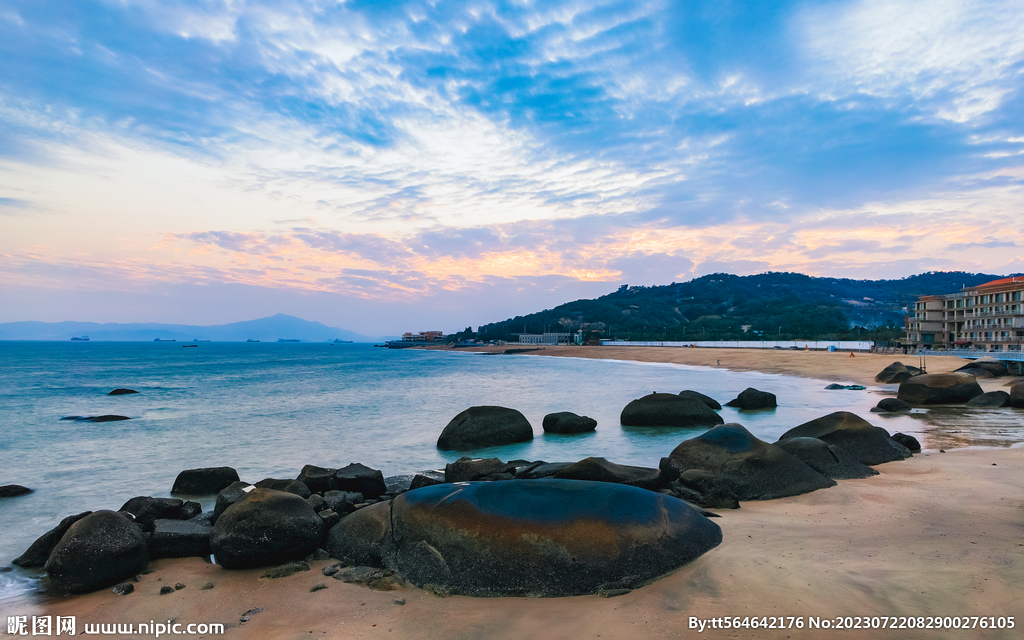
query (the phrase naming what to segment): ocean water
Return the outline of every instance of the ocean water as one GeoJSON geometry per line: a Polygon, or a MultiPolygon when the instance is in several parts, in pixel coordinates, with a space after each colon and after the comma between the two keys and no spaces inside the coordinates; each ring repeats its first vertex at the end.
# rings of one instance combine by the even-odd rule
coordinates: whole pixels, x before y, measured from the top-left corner
{"type": "MultiPolygon", "coordinates": [[[[775,393],[781,406],[773,411],[745,412],[726,407],[720,412],[726,422],[739,422],[770,443],[793,426],[837,410],[850,410],[889,430],[914,434],[927,446],[1008,446],[1021,440],[1021,412],[938,409],[891,417],[867,413],[890,388],[870,388],[866,391],[826,391],[827,381],[676,365],[522,355],[494,356],[451,351],[388,350],[360,344],[205,343],[185,350],[180,343],[109,343],[0,342],[0,485],[16,483],[35,489],[30,495],[0,501],[0,566],[6,565],[64,516],[86,510],[117,509],[134,495],[167,496],[178,472],[191,467],[232,466],[245,481],[295,477],[305,463],[334,468],[357,462],[382,470],[386,476],[440,468],[466,453],[437,451],[435,441],[452,416],[473,405],[501,405],[521,410],[535,428],[532,442],[474,451],[473,457],[561,461],[600,455],[616,463],[654,467],[682,441],[700,435],[705,429],[621,427],[617,418],[628,401],[651,392],[702,391],[724,404],[748,386],[775,393]],[[572,436],[544,435],[541,426],[544,414],[567,410],[594,417],[599,423],[595,433],[572,436]],[[131,420],[101,423],[60,420],[63,416],[127,415],[131,420]],[[137,395],[107,396],[117,387],[135,388],[137,395]]],[[[41,571],[17,569],[0,574],[0,599],[37,588],[41,571]]],[[[204,511],[213,507],[211,498],[203,501],[204,511]]]]}

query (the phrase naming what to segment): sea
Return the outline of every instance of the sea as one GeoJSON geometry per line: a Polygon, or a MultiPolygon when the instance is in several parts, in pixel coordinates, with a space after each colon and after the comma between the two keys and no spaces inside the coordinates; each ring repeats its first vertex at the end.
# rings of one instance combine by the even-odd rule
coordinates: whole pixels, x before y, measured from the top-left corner
{"type": "MultiPolygon", "coordinates": [[[[231,465],[248,483],[267,478],[295,478],[305,464],[337,468],[357,461],[391,476],[438,469],[464,455],[555,462],[599,456],[620,464],[654,467],[680,443],[703,433],[706,428],[621,427],[618,416],[627,402],[652,392],[701,391],[725,404],[748,386],[777,394],[779,408],[765,411],[743,411],[727,407],[720,412],[726,422],[738,422],[769,443],[792,427],[834,411],[852,411],[891,431],[915,435],[927,449],[1014,445],[1024,439],[1019,412],[956,408],[918,409],[909,414],[888,415],[868,413],[881,397],[895,393],[895,386],[870,387],[862,391],[824,389],[831,381],[693,366],[531,355],[488,355],[452,350],[390,350],[366,344],[296,343],[202,343],[191,349],[180,343],[102,342],[0,342],[0,485],[19,484],[34,489],[30,495],[0,500],[0,567],[4,567],[65,516],[88,510],[117,509],[134,496],[168,497],[175,478],[182,469],[231,465]],[[535,437],[529,442],[462,453],[438,451],[435,440],[454,415],[477,404],[518,408],[533,425],[535,437]],[[580,435],[548,435],[540,428],[545,414],[567,410],[597,419],[597,431],[580,435]],[[61,418],[109,414],[129,416],[130,420],[96,423],[61,418]],[[133,388],[137,394],[108,396],[114,388],[133,388]]],[[[0,600],[40,589],[42,570],[16,567],[0,573],[0,600]]],[[[203,510],[212,509],[214,497],[203,499],[203,510]]]]}

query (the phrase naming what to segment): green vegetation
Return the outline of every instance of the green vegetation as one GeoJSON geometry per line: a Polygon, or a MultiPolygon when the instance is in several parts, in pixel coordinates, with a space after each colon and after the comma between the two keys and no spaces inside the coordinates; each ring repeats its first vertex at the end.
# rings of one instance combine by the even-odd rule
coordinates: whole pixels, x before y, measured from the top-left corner
{"type": "Polygon", "coordinates": [[[621,286],[617,291],[591,300],[578,300],[547,310],[480,326],[474,337],[484,340],[515,340],[518,333],[574,332],[582,328],[589,338],[617,338],[631,340],[851,340],[860,339],[882,341],[899,339],[903,334],[906,309],[918,296],[952,292],[1004,276],[955,272],[931,272],[897,280],[860,280],[812,277],[801,274],[771,272],[752,276],[713,274],[682,283],[647,287],[621,286]]]}

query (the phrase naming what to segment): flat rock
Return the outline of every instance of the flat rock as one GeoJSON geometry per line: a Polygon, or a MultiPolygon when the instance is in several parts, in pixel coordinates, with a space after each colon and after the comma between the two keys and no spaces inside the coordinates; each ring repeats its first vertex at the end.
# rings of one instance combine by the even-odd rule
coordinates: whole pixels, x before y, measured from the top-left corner
{"type": "Polygon", "coordinates": [[[131,418],[127,416],[108,414],[107,415],[93,416],[66,416],[60,419],[64,420],[85,421],[97,423],[130,420],[131,418]]]}
{"type": "Polygon", "coordinates": [[[544,415],[542,426],[545,433],[564,434],[576,434],[590,432],[596,430],[597,422],[595,419],[585,416],[581,416],[571,412],[559,412],[544,415]]]}
{"type": "Polygon", "coordinates": [[[281,479],[267,478],[260,481],[254,485],[258,488],[265,488],[295,494],[305,499],[311,497],[311,491],[304,483],[293,479],[281,479]]]}
{"type": "Polygon", "coordinates": [[[118,511],[128,517],[146,531],[152,531],[154,521],[158,519],[182,519],[182,509],[184,501],[173,498],[159,498],[147,496],[139,496],[128,500],[118,511]]]}
{"type": "Polygon", "coordinates": [[[210,537],[212,530],[212,525],[208,522],[193,520],[158,519],[153,522],[153,532],[148,541],[148,547],[151,558],[207,557],[211,554],[210,537]]]}
{"type": "Polygon", "coordinates": [[[463,451],[530,441],[533,437],[532,426],[522,413],[514,409],[496,406],[475,406],[465,410],[453,418],[442,432],[437,441],[437,447],[442,450],[450,450],[463,451]]]}
{"type": "Polygon", "coordinates": [[[849,456],[845,451],[818,438],[806,437],[796,437],[778,441],[776,445],[799,459],[819,473],[834,480],[866,478],[878,474],[874,469],[849,456]]]}
{"type": "Polygon", "coordinates": [[[907,448],[894,441],[884,429],[872,425],[862,418],[850,412],[841,411],[826,415],[793,428],[786,432],[780,437],[780,441],[800,437],[818,438],[841,449],[854,459],[866,465],[874,465],[910,457],[911,453],[907,448]]]}
{"type": "Polygon", "coordinates": [[[31,493],[34,490],[23,486],[15,484],[0,486],[0,498],[4,498],[17,497],[31,493]]]}
{"type": "Polygon", "coordinates": [[[464,457],[452,463],[447,464],[445,470],[445,482],[451,483],[458,482],[475,481],[494,474],[509,473],[514,474],[516,470],[514,465],[504,462],[497,458],[481,459],[473,459],[464,457]]]}
{"type": "Polygon", "coordinates": [[[754,410],[769,409],[777,407],[777,400],[775,395],[771,393],[758,390],[754,388],[748,388],[743,391],[734,399],[727,403],[727,406],[733,407],[745,410],[754,410]]]}
{"type": "Polygon", "coordinates": [[[631,401],[622,411],[620,417],[620,424],[627,426],[703,427],[723,424],[723,419],[702,401],[667,393],[653,393],[631,401]]]}
{"type": "Polygon", "coordinates": [[[106,395],[111,396],[115,396],[133,394],[139,393],[135,390],[126,388],[118,388],[111,391],[106,395]]]}
{"type": "Polygon", "coordinates": [[[149,558],[143,534],[137,526],[123,515],[112,511],[96,511],[74,523],[56,545],[45,564],[45,568],[53,584],[61,590],[72,593],[83,593],[112,586],[142,572],[148,564],[149,558]]]}
{"type": "Polygon", "coordinates": [[[333,478],[337,468],[330,468],[320,467],[313,465],[305,465],[300,472],[296,480],[306,485],[312,493],[322,493],[329,490],[338,489],[333,484],[333,478]]]}
{"type": "Polygon", "coordinates": [[[590,457],[564,467],[555,474],[555,478],[564,479],[605,482],[623,484],[651,490],[659,490],[663,485],[660,469],[615,464],[602,457],[590,457]]]}
{"type": "Polygon", "coordinates": [[[415,474],[409,486],[409,490],[413,490],[427,486],[431,486],[444,483],[444,477],[443,473],[439,474],[436,472],[429,472],[425,473],[421,472],[415,474]]]}
{"type": "Polygon", "coordinates": [[[983,393],[976,378],[964,372],[926,374],[913,377],[900,384],[896,398],[915,406],[942,404],[962,404],[983,393]]]}
{"type": "Polygon", "coordinates": [[[522,479],[537,479],[556,476],[558,472],[567,467],[576,463],[573,462],[554,462],[550,463],[544,462],[539,462],[541,463],[525,467],[521,470],[517,471],[516,477],[522,479]]]}
{"type": "Polygon", "coordinates": [[[384,494],[387,490],[383,475],[380,470],[373,469],[359,463],[352,463],[336,471],[333,477],[332,485],[334,489],[345,491],[362,493],[365,498],[375,498],[384,494]]]}
{"type": "Polygon", "coordinates": [[[218,493],[235,482],[240,481],[237,471],[230,467],[214,467],[212,468],[201,468],[185,470],[178,474],[171,490],[171,494],[200,495],[210,495],[218,493]]]}
{"type": "Polygon", "coordinates": [[[1011,406],[1010,394],[1000,389],[995,391],[987,392],[973,398],[966,403],[966,406],[971,407],[996,408],[1007,407],[1011,406]]]}
{"type": "Polygon", "coordinates": [[[714,399],[704,394],[691,390],[684,390],[677,394],[681,397],[699,401],[703,403],[713,410],[721,410],[722,408],[721,404],[714,399]]]}
{"type": "Polygon", "coordinates": [[[210,535],[211,549],[218,564],[230,569],[275,565],[303,558],[319,547],[324,535],[324,523],[302,497],[286,492],[257,488],[225,510],[217,520],[210,535]]]}
{"type": "Polygon", "coordinates": [[[40,567],[45,564],[55,546],[74,523],[91,514],[92,510],[65,517],[58,525],[41,536],[31,544],[29,548],[20,556],[12,561],[15,565],[23,567],[40,567]]]}

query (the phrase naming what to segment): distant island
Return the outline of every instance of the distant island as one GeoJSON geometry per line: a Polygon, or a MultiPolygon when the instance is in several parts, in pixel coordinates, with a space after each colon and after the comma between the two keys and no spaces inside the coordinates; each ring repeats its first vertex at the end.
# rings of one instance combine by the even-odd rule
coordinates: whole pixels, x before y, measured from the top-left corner
{"type": "Polygon", "coordinates": [[[373,343],[380,338],[365,335],[284,314],[278,314],[265,318],[219,325],[206,326],[151,323],[132,323],[128,324],[80,322],[70,321],[53,323],[32,321],[0,323],[0,340],[49,340],[83,342],[114,341],[179,342],[200,343],[211,342],[325,342],[329,343],[344,342],[373,343]]]}

